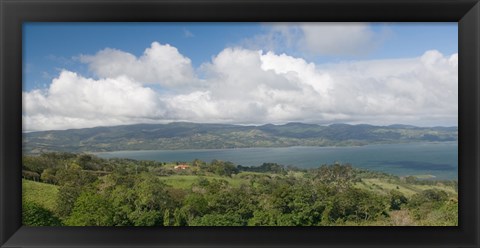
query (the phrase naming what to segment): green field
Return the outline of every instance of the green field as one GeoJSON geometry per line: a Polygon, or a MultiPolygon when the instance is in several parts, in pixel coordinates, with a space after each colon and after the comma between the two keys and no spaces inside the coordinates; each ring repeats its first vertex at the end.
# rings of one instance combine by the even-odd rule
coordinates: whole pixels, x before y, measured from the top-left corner
{"type": "Polygon", "coordinates": [[[55,207],[57,194],[58,194],[58,187],[54,185],[22,179],[22,196],[23,200],[31,202],[37,203],[49,210],[53,211],[55,207]]]}
{"type": "MultiPolygon", "coordinates": [[[[440,184],[434,185],[424,185],[407,183],[400,180],[396,180],[381,178],[363,178],[361,181],[355,184],[356,187],[362,189],[374,192],[383,195],[388,195],[391,190],[396,190],[409,197],[428,189],[435,189],[444,191],[453,197],[457,197],[458,194],[453,187],[440,184]]],[[[228,177],[211,174],[206,176],[188,175],[175,175],[160,177],[166,184],[172,187],[182,189],[190,189],[193,184],[201,178],[209,180],[224,180],[234,187],[238,187],[243,184],[251,184],[251,177],[260,177],[264,176],[269,177],[295,177],[297,178],[306,176],[304,172],[291,172],[287,175],[283,176],[269,173],[249,172],[241,172],[241,173],[228,177]]]]}
{"type": "Polygon", "coordinates": [[[435,189],[442,190],[453,196],[457,197],[457,193],[454,188],[438,184],[436,185],[424,185],[410,184],[397,180],[393,180],[378,178],[370,178],[366,179],[362,179],[362,181],[356,184],[357,187],[363,189],[373,191],[380,194],[387,194],[392,190],[396,190],[408,197],[410,197],[425,190],[430,189],[435,189]]]}
{"type": "Polygon", "coordinates": [[[185,189],[190,189],[192,185],[200,180],[200,178],[206,179],[210,181],[213,180],[223,180],[228,182],[231,186],[235,187],[239,187],[243,184],[250,184],[250,178],[256,176],[274,176],[276,175],[271,175],[267,173],[249,172],[241,172],[241,173],[234,175],[231,177],[221,176],[212,174],[199,176],[197,175],[175,175],[158,177],[168,185],[174,188],[185,189]]]}
{"type": "Polygon", "coordinates": [[[203,178],[209,180],[217,179],[218,180],[223,180],[227,181],[231,185],[235,187],[239,186],[242,182],[242,180],[245,184],[247,182],[240,179],[239,179],[217,176],[206,176],[186,175],[171,175],[173,176],[161,177],[159,178],[162,180],[168,185],[174,188],[185,189],[190,189],[193,183],[197,182],[200,178],[203,178]]]}

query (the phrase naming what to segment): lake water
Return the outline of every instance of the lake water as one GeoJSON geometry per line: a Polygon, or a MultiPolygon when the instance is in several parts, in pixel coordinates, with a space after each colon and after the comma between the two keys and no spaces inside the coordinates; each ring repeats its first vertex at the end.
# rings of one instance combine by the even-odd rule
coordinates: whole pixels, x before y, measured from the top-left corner
{"type": "Polygon", "coordinates": [[[122,151],[96,153],[97,157],[110,158],[116,157],[140,160],[152,160],[165,162],[190,161],[197,159],[209,162],[214,159],[230,161],[237,165],[252,166],[258,166],[265,162],[271,162],[286,165],[294,165],[301,168],[308,168],[317,167],[323,164],[331,164],[335,162],[349,163],[356,167],[385,172],[399,176],[416,175],[432,175],[439,179],[458,179],[458,146],[457,142],[443,142],[439,143],[386,144],[349,147],[301,147],[219,149],[181,150],[122,151]]]}

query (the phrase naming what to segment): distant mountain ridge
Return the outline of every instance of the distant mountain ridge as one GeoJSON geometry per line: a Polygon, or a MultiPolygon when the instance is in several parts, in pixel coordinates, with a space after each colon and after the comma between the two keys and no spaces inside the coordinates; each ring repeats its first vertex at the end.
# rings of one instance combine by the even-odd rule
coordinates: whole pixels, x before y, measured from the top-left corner
{"type": "Polygon", "coordinates": [[[186,149],[211,149],[234,148],[263,147],[312,146],[355,146],[371,144],[384,144],[433,141],[437,142],[448,141],[456,141],[458,137],[458,127],[420,127],[398,124],[386,126],[378,126],[363,124],[354,125],[346,124],[333,124],[326,126],[294,122],[281,125],[267,124],[259,126],[247,126],[227,124],[205,124],[185,122],[174,122],[167,124],[139,124],[119,126],[32,132],[23,134],[23,151],[27,153],[36,153],[50,151],[83,152],[92,152],[130,150],[163,150],[186,149]]]}

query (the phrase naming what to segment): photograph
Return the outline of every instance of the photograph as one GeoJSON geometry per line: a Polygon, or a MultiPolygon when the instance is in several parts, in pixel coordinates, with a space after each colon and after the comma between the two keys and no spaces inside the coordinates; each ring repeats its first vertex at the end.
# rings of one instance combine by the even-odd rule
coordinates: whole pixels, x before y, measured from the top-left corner
{"type": "Polygon", "coordinates": [[[243,226],[247,229],[256,226],[454,226],[459,227],[459,55],[459,22],[24,22],[22,26],[21,190],[22,226],[118,226],[135,227],[168,226],[243,226]]]}

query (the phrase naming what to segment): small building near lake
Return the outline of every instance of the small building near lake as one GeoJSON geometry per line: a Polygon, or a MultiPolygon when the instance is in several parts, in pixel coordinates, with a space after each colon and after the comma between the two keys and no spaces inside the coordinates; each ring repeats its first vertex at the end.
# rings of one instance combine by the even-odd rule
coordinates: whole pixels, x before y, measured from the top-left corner
{"type": "Polygon", "coordinates": [[[190,167],[190,166],[185,164],[182,164],[175,166],[174,169],[181,170],[189,169],[190,167]]]}

